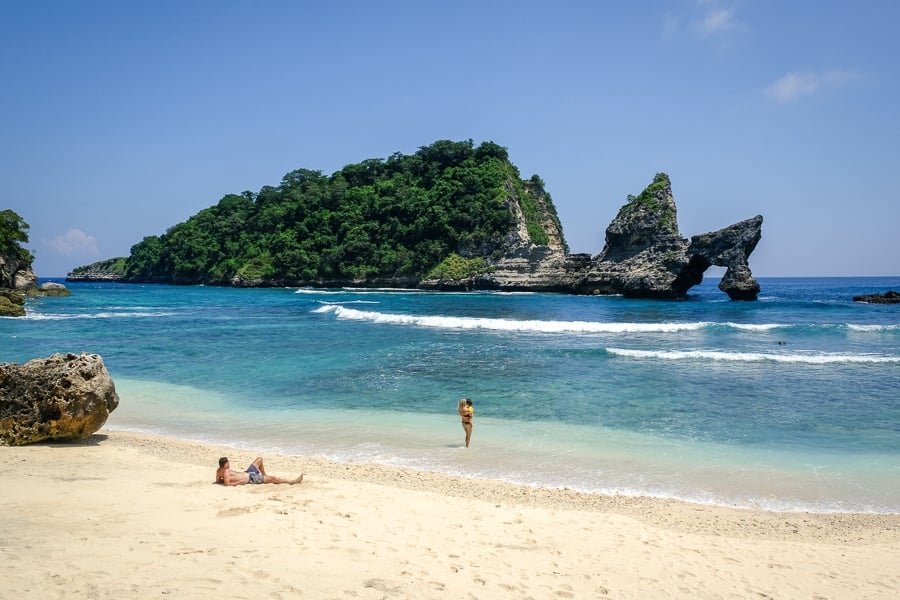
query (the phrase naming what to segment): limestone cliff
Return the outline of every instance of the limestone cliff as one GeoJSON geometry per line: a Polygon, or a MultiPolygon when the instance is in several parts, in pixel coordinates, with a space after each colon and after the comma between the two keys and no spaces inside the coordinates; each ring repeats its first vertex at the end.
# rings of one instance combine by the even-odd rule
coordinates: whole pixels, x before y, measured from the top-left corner
{"type": "Polygon", "coordinates": [[[760,288],[749,268],[748,259],[761,237],[762,216],[757,216],[717,231],[692,237],[690,241],[681,236],[677,222],[677,210],[668,175],[660,172],[640,195],[630,197],[607,228],[604,248],[595,258],[585,254],[566,254],[560,243],[535,244],[519,229],[501,256],[491,261],[489,269],[466,282],[466,288],[485,289],[546,291],[585,294],[621,294],[628,297],[672,299],[684,297],[691,287],[701,282],[704,273],[712,264],[728,268],[719,286],[732,300],[756,300],[760,288]]]}
{"type": "Polygon", "coordinates": [[[11,254],[0,254],[0,316],[25,316],[24,304],[26,296],[30,291],[37,289],[37,278],[31,267],[31,263],[11,254]]]}

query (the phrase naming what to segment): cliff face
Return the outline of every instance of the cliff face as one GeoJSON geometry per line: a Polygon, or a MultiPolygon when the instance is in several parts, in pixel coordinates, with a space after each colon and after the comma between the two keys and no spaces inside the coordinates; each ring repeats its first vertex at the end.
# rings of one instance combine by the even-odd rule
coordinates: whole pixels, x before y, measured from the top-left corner
{"type": "Polygon", "coordinates": [[[32,269],[30,262],[26,262],[16,256],[7,254],[0,254],[0,316],[25,316],[24,304],[26,295],[31,291],[37,289],[37,278],[32,269]]]}
{"type": "MultiPolygon", "coordinates": [[[[523,199],[511,193],[507,201],[513,220],[513,225],[503,244],[482,255],[498,257],[490,262],[491,271],[474,276],[464,287],[478,289],[525,289],[533,291],[560,291],[560,274],[565,272],[567,259],[565,238],[552,202],[540,185],[526,186],[525,193],[529,195],[528,199],[539,212],[539,222],[547,243],[539,244],[534,242],[526,225],[522,207],[523,199]]],[[[427,288],[433,282],[423,282],[427,288]]]]}
{"type": "Polygon", "coordinates": [[[630,197],[607,228],[604,248],[595,258],[584,254],[566,255],[560,244],[535,245],[522,235],[509,247],[502,257],[492,262],[490,271],[473,278],[470,287],[488,289],[550,291],[584,294],[620,294],[630,297],[670,299],[684,297],[689,288],[701,282],[703,274],[711,265],[727,267],[719,286],[732,300],[755,300],[760,289],[749,268],[748,259],[761,237],[762,216],[757,216],[714,232],[695,236],[688,240],[680,235],[677,223],[677,211],[668,175],[660,173],[638,197],[630,197]]]}

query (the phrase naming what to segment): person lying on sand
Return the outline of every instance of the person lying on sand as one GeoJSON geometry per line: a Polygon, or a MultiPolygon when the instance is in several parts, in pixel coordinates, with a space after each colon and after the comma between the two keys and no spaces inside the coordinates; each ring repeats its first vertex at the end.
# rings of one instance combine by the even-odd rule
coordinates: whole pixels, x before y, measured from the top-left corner
{"type": "Polygon", "coordinates": [[[220,483],[226,486],[233,486],[251,483],[258,484],[300,484],[304,478],[302,473],[295,479],[291,480],[278,477],[267,474],[261,457],[257,457],[248,467],[244,472],[239,472],[231,469],[228,457],[221,457],[219,460],[219,467],[216,472],[216,483],[220,483]]]}

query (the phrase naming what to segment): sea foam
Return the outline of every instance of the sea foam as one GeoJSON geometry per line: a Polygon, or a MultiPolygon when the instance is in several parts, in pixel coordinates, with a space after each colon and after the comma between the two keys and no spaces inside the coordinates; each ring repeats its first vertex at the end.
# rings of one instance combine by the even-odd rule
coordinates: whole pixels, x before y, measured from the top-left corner
{"type": "Polygon", "coordinates": [[[158,317],[173,316],[177,314],[172,312],[154,312],[133,311],[129,312],[109,312],[87,313],[68,313],[54,314],[28,313],[25,318],[28,320],[59,320],[82,319],[98,319],[121,318],[139,318],[158,317]]]}
{"type": "Polygon", "coordinates": [[[822,353],[816,354],[789,354],[738,352],[727,352],[707,350],[693,350],[677,351],[673,350],[657,351],[614,348],[606,348],[607,353],[624,357],[644,359],[679,360],[685,359],[742,362],[756,362],[767,361],[787,363],[820,364],[847,363],[900,363],[900,357],[879,355],[822,353]]]}
{"type": "Polygon", "coordinates": [[[339,305],[324,305],[312,311],[316,313],[326,313],[333,312],[338,319],[366,321],[376,323],[406,325],[434,328],[552,333],[662,333],[699,330],[709,324],[704,322],[680,323],[612,323],[581,321],[550,321],[441,316],[426,316],[384,313],[358,310],[339,305]]]}

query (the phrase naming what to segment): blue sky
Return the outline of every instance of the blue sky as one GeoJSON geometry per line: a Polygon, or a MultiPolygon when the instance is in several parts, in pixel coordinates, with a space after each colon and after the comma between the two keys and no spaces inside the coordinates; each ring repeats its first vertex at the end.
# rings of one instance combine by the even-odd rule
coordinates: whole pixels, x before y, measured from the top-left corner
{"type": "Polygon", "coordinates": [[[606,227],[629,193],[638,194],[660,170],[671,175],[683,235],[712,231],[757,214],[764,214],[763,237],[750,262],[756,276],[900,275],[900,195],[896,181],[900,171],[900,2],[658,0],[639,2],[385,2],[3,2],[0,13],[0,208],[12,208],[28,222],[38,276],[60,276],[81,264],[124,254],[146,235],[159,234],[228,194],[277,184],[285,172],[302,167],[331,173],[349,163],[413,151],[438,139],[494,141],[506,147],[525,178],[539,173],[554,199],[572,252],[600,252],[606,227]]]}

